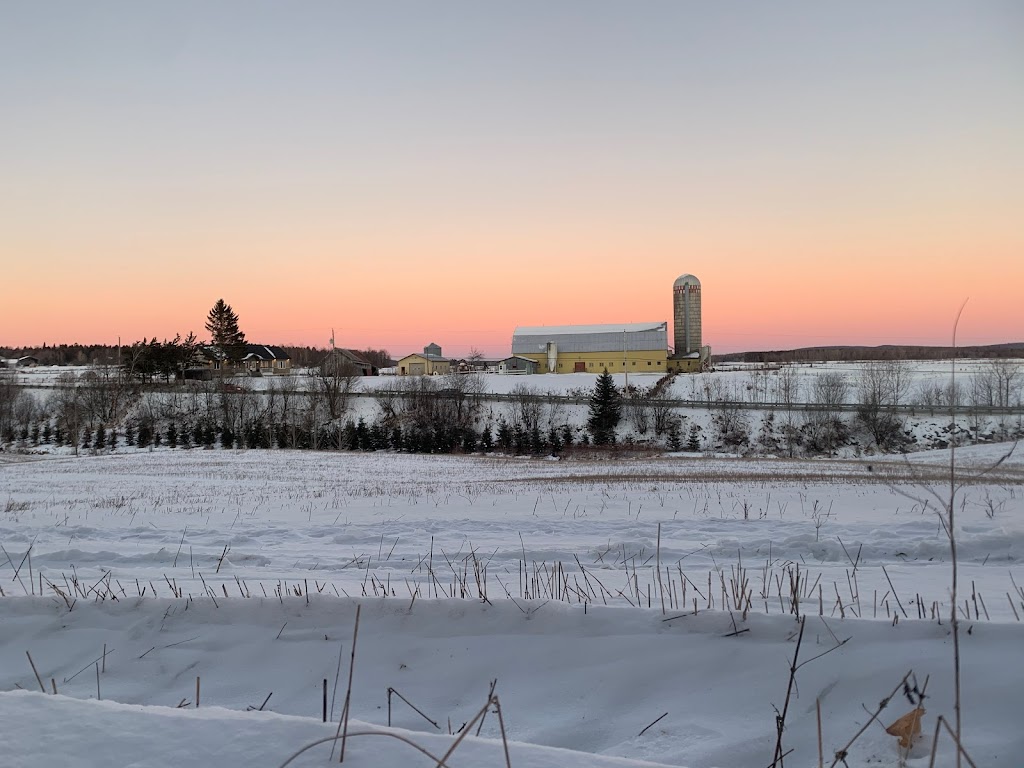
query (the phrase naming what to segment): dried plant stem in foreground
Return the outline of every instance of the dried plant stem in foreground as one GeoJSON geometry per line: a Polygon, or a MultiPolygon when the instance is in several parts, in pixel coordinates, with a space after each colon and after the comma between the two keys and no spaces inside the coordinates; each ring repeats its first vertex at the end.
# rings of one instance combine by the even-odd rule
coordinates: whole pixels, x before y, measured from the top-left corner
{"type": "Polygon", "coordinates": [[[977,768],[977,766],[968,754],[944,717],[940,715],[937,719],[932,745],[930,758],[928,768],[934,768],[937,749],[938,739],[940,731],[940,726],[945,728],[956,745],[958,752],[958,756],[962,755],[963,757],[972,768],[977,768]]]}
{"type": "Polygon", "coordinates": [[[26,650],[26,656],[27,656],[32,669],[43,693],[47,693],[45,687],[29,652],[26,650]]]}
{"type": "Polygon", "coordinates": [[[784,758],[783,741],[783,734],[785,727],[785,722],[795,682],[795,678],[798,667],[798,659],[804,631],[806,616],[800,618],[799,633],[790,668],[790,672],[786,695],[782,711],[776,715],[777,738],[772,766],[781,765],[784,758]]]}
{"type": "Polygon", "coordinates": [[[900,681],[893,689],[887,697],[883,698],[876,709],[868,720],[841,749],[835,753],[834,759],[828,768],[833,768],[841,762],[845,763],[850,748],[868,728],[871,724],[877,720],[880,713],[886,708],[893,696],[897,694],[912,674],[912,670],[909,670],[900,681]]]}
{"type": "MultiPolygon", "coordinates": [[[[339,763],[344,762],[344,755],[351,701],[351,693],[353,680],[356,645],[358,634],[361,605],[357,604],[356,609],[356,613],[354,625],[349,674],[346,695],[344,704],[336,735],[341,734],[341,743],[339,763]]],[[[333,759],[334,747],[332,743],[331,759],[333,759]]]]}

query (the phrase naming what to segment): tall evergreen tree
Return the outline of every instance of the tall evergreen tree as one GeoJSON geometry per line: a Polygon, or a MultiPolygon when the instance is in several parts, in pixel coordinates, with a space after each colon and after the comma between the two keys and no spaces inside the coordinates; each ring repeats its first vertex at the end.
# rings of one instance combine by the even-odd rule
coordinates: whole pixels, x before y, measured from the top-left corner
{"type": "Polygon", "coordinates": [[[223,299],[219,299],[209,312],[205,326],[210,335],[211,344],[215,347],[229,360],[239,360],[244,355],[245,335],[239,328],[239,320],[237,315],[223,299]]]}
{"type": "Polygon", "coordinates": [[[621,395],[615,385],[612,377],[606,369],[598,378],[591,396],[589,407],[588,427],[593,436],[593,443],[598,445],[615,443],[615,429],[621,419],[621,395]]]}

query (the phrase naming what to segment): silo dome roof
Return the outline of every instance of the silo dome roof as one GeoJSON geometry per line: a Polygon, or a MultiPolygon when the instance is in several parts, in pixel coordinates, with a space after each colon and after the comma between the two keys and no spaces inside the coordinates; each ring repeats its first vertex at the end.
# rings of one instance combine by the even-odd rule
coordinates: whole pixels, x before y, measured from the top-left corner
{"type": "Polygon", "coordinates": [[[674,288],[686,285],[695,285],[700,286],[700,282],[693,274],[684,274],[676,279],[673,286],[674,288]]]}

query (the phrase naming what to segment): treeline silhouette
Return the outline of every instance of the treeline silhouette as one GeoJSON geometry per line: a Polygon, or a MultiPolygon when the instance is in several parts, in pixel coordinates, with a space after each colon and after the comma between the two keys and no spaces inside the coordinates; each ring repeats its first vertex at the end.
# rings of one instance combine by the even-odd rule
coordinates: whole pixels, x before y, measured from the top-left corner
{"type": "Polygon", "coordinates": [[[830,346],[810,347],[786,350],[753,351],[714,355],[713,362],[740,362],[757,363],[873,361],[896,360],[941,360],[953,357],[968,358],[1024,358],[1024,342],[1013,342],[1004,344],[954,347],[942,346],[883,345],[874,347],[860,346],[830,346]]]}
{"type": "MultiPolygon", "coordinates": [[[[44,345],[40,347],[0,347],[0,358],[17,358],[28,356],[36,358],[40,365],[71,366],[98,365],[114,365],[118,363],[119,353],[132,346],[133,342],[128,342],[120,346],[114,345],[92,345],[74,344],[44,345]]],[[[292,367],[314,367],[319,365],[327,354],[329,349],[307,346],[275,345],[286,351],[291,358],[292,367]]],[[[358,352],[377,367],[388,367],[394,363],[386,349],[365,349],[358,352]]]]}

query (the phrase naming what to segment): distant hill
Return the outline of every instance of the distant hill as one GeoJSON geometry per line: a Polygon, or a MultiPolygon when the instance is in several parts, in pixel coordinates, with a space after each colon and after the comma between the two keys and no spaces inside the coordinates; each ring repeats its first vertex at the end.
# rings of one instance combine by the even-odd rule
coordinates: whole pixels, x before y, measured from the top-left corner
{"type": "Polygon", "coordinates": [[[898,345],[862,346],[851,345],[807,347],[788,350],[750,351],[712,356],[714,362],[800,362],[878,360],[904,359],[909,360],[929,360],[948,359],[954,356],[965,358],[1024,358],[1024,342],[1010,342],[992,345],[954,347],[948,346],[920,346],[898,345]]]}

